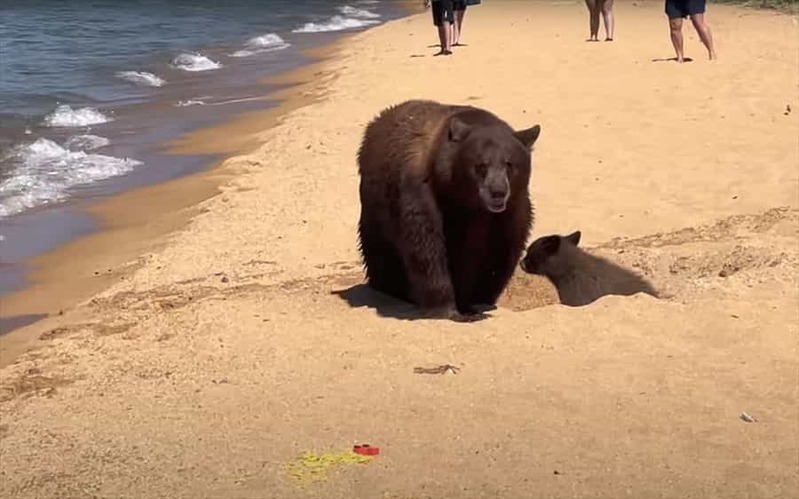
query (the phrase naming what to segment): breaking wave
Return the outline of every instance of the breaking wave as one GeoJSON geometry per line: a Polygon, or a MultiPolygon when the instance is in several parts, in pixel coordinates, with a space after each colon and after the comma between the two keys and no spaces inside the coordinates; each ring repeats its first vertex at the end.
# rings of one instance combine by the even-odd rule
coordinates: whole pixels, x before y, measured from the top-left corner
{"type": "Polygon", "coordinates": [[[235,57],[246,57],[260,53],[281,50],[288,48],[291,45],[282,38],[276,34],[271,33],[265,35],[254,37],[248,40],[244,45],[244,49],[235,52],[230,56],[235,57]]]}
{"type": "Polygon", "coordinates": [[[175,68],[186,71],[195,72],[214,70],[223,67],[220,63],[212,60],[204,55],[196,53],[181,53],[172,60],[172,64],[175,68]]]}
{"type": "Polygon", "coordinates": [[[300,27],[293,30],[294,33],[313,33],[339,31],[365,27],[370,25],[379,24],[378,20],[351,17],[347,17],[336,15],[331,18],[327,21],[322,23],[317,23],[309,22],[300,27]]]}
{"type": "MultiPolygon", "coordinates": [[[[32,208],[69,199],[68,189],[128,173],[134,167],[141,164],[140,161],[78,151],[71,151],[51,140],[40,138],[34,142],[15,147],[1,160],[12,165],[13,173],[10,177],[0,183],[0,217],[7,217],[32,208]]],[[[102,136],[88,141],[98,143],[102,136]]]]}
{"type": "Polygon", "coordinates": [[[165,80],[149,72],[125,71],[116,72],[117,77],[132,83],[143,86],[158,87],[163,86],[166,82],[165,80]]]}
{"type": "Polygon", "coordinates": [[[74,110],[68,105],[59,105],[52,113],[45,117],[44,121],[47,126],[54,127],[79,127],[105,123],[113,120],[96,109],[89,107],[74,110]]]}

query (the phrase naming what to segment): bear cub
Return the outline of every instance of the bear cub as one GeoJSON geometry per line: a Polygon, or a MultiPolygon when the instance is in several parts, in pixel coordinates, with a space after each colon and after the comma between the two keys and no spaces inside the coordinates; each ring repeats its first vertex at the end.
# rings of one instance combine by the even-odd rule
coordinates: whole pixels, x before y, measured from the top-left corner
{"type": "Polygon", "coordinates": [[[591,254],[578,247],[581,235],[580,230],[565,236],[557,235],[545,236],[537,239],[530,245],[520,265],[526,273],[546,276],[557,290],[561,303],[570,306],[579,306],[586,305],[605,295],[622,295],[627,296],[642,292],[658,298],[658,293],[646,279],[632,271],[603,258],[591,254]]]}

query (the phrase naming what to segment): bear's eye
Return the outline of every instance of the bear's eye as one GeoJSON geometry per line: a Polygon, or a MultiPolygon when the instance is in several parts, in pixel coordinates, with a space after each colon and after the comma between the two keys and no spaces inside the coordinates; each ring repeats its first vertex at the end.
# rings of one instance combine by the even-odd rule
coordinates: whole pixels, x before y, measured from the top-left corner
{"type": "Polygon", "coordinates": [[[475,166],[475,171],[478,176],[482,178],[486,177],[487,171],[488,166],[484,163],[480,163],[475,166]]]}

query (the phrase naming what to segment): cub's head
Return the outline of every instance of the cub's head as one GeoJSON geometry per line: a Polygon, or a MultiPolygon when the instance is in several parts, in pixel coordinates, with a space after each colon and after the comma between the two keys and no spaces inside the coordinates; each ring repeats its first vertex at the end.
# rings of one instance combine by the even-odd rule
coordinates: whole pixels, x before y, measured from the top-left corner
{"type": "Polygon", "coordinates": [[[567,260],[570,248],[576,248],[579,244],[581,233],[580,231],[576,231],[566,236],[554,235],[544,236],[535,240],[528,248],[525,256],[520,263],[522,270],[530,274],[535,274],[550,277],[556,276],[568,269],[567,260]]]}
{"type": "Polygon", "coordinates": [[[451,182],[451,187],[456,196],[465,204],[473,208],[486,210],[492,213],[501,213],[507,208],[510,198],[527,192],[531,171],[531,150],[540,133],[540,126],[536,125],[528,129],[515,131],[503,123],[492,121],[480,123],[480,117],[474,117],[467,114],[454,116],[450,120],[446,136],[451,182]]]}

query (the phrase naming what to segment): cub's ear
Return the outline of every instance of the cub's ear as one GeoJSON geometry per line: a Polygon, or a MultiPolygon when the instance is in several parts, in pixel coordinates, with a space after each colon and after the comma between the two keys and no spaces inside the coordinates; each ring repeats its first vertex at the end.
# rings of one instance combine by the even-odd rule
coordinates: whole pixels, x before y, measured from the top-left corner
{"type": "Polygon", "coordinates": [[[578,246],[580,241],[581,236],[581,232],[578,230],[566,236],[564,238],[575,246],[578,246]]]}
{"type": "Polygon", "coordinates": [[[448,134],[448,139],[453,142],[461,142],[468,136],[471,131],[471,127],[456,116],[455,116],[450,119],[448,134]]]}
{"type": "Polygon", "coordinates": [[[543,252],[547,255],[552,255],[557,253],[560,247],[560,237],[556,235],[542,237],[539,241],[540,247],[543,252]]]}
{"type": "Polygon", "coordinates": [[[536,125],[528,129],[516,131],[514,132],[514,136],[524,145],[528,148],[532,148],[533,145],[536,141],[540,133],[541,128],[540,125],[536,125]]]}

